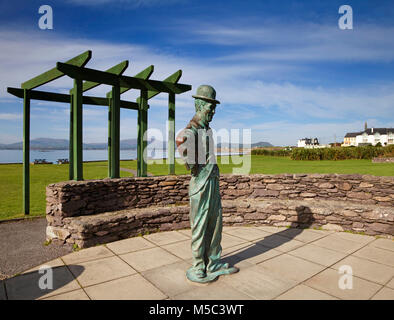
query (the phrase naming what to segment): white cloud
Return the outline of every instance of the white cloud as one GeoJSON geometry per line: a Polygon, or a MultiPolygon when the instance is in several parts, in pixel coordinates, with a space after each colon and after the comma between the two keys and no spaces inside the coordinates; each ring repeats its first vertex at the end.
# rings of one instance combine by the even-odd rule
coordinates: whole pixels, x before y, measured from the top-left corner
{"type": "MultiPolygon", "coordinates": [[[[191,58],[161,52],[158,48],[129,43],[115,44],[103,41],[50,36],[42,37],[42,33],[27,34],[16,31],[1,31],[0,74],[8,75],[0,79],[0,103],[6,106],[10,100],[21,103],[21,99],[10,99],[10,95],[3,90],[8,86],[19,87],[21,83],[55,66],[56,61],[65,61],[88,49],[92,49],[93,56],[87,67],[104,70],[126,59],[130,59],[130,67],[124,74],[133,75],[150,65],[155,64],[155,71],[151,78],[158,80],[163,79],[179,69],[184,70],[180,82],[193,84],[193,91],[177,96],[176,130],[180,130],[193,115],[194,105],[191,95],[200,84],[207,83],[213,85],[217,91],[217,97],[222,103],[218,109],[213,124],[217,129],[230,127],[235,128],[254,128],[253,142],[264,139],[276,144],[291,144],[294,140],[306,135],[317,135],[324,129],[323,136],[332,136],[334,131],[340,136],[358,126],[360,119],[371,118],[387,119],[387,125],[394,126],[390,120],[394,106],[394,83],[380,85],[335,89],[322,87],[297,85],[291,82],[284,83],[275,81],[277,75],[297,72],[298,66],[269,60],[306,60],[308,55],[318,56],[322,59],[335,54],[335,46],[326,53],[327,48],[324,44],[319,50],[318,41],[334,44],[332,33],[326,35],[323,28],[318,29],[317,35],[310,31],[297,50],[297,30],[287,30],[271,28],[263,32],[263,45],[273,43],[272,49],[265,49],[264,54],[265,63],[257,63],[246,56],[253,53],[255,49],[236,55],[219,57],[191,58]],[[263,125],[273,123],[265,119],[265,113],[272,112],[285,119],[269,129],[263,125]],[[288,51],[279,49],[280,43],[288,41],[294,46],[288,51]],[[314,47],[312,51],[301,51],[306,46],[314,47]],[[300,123],[311,122],[317,119],[316,124],[305,125],[300,123]],[[337,127],[326,122],[344,123],[337,127]],[[290,53],[295,50],[300,52],[299,57],[290,53]],[[256,121],[261,121],[261,126],[255,126],[256,121]],[[276,39],[281,37],[280,32],[284,33],[281,40],[276,39]],[[29,55],[25,54],[29,47],[29,55]],[[231,106],[231,113],[227,111],[231,106]]],[[[100,123],[87,121],[84,131],[84,142],[106,142],[107,133],[106,110],[99,107],[85,107],[84,115],[89,116],[100,123]]],[[[202,28],[204,37],[213,42],[218,39],[239,45],[246,41],[258,40],[259,35],[244,29],[226,31],[219,28],[217,37],[207,29],[202,28]]],[[[167,95],[161,94],[150,101],[149,126],[163,128],[167,117],[167,95]]],[[[36,104],[50,111],[37,110],[34,116],[57,121],[68,121],[68,105],[64,104],[33,102],[32,113],[36,104]]],[[[391,60],[394,50],[386,50],[392,46],[391,38],[386,41],[379,39],[374,42],[377,46],[366,46],[367,52],[360,52],[365,58],[391,60]]],[[[63,77],[39,89],[66,93],[72,86],[72,79],[63,77]]],[[[136,138],[136,113],[134,119],[128,115],[129,121],[122,125],[122,138],[136,138]]],[[[86,94],[103,96],[110,90],[109,86],[99,86],[86,94]]],[[[378,29],[364,31],[365,37],[355,46],[361,50],[361,42],[365,40],[372,41],[378,29]]],[[[139,94],[135,91],[130,91],[121,97],[125,100],[134,100],[139,94]]],[[[67,138],[67,126],[65,122],[64,133],[67,138]]],[[[386,31],[380,30],[384,33],[382,37],[386,37],[386,31]]],[[[343,59],[338,52],[337,59],[343,59]]],[[[0,131],[1,136],[6,134],[0,131]]]]}
{"type": "Polygon", "coordinates": [[[22,118],[22,114],[6,113],[0,113],[0,120],[20,120],[22,118]]]}
{"type": "MultiPolygon", "coordinates": [[[[328,25],[323,25],[303,23],[299,24],[291,23],[281,24],[277,22],[269,25],[263,24],[250,26],[230,26],[219,23],[215,25],[200,23],[198,28],[184,28],[195,35],[187,37],[186,41],[207,43],[234,47],[234,53],[223,57],[219,57],[218,60],[239,61],[243,60],[264,61],[286,61],[290,62],[313,61],[338,61],[345,62],[368,61],[390,62],[394,60],[394,27],[359,24],[352,30],[340,30],[336,24],[328,25]]],[[[181,37],[178,41],[184,41],[181,37]]]]}

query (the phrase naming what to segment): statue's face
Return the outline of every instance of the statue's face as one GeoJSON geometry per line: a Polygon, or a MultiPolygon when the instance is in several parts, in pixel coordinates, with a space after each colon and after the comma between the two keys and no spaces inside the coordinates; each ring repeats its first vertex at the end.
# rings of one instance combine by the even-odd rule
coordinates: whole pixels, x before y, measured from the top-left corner
{"type": "Polygon", "coordinates": [[[213,117],[215,113],[216,105],[215,103],[208,102],[204,102],[203,106],[202,104],[199,114],[200,113],[201,120],[206,123],[207,123],[211,122],[213,117]]]}

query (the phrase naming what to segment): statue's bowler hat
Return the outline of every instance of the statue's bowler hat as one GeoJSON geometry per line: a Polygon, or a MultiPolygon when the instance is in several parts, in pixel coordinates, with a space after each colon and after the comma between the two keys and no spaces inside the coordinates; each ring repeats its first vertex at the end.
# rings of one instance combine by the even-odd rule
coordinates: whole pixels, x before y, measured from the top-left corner
{"type": "Polygon", "coordinates": [[[217,100],[216,99],[216,93],[215,89],[211,86],[207,85],[200,85],[197,90],[196,95],[192,95],[193,98],[200,99],[210,102],[218,104],[220,104],[221,103],[217,100]]]}

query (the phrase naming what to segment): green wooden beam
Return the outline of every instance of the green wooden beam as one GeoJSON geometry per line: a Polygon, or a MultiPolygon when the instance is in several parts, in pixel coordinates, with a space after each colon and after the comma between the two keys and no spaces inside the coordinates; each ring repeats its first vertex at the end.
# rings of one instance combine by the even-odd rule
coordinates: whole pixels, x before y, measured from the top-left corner
{"type": "MultiPolygon", "coordinates": [[[[54,68],[33,78],[21,84],[21,89],[33,89],[37,87],[62,77],[65,74],[56,68],[54,68]]],[[[66,62],[67,64],[72,65],[79,67],[84,67],[91,58],[92,54],[91,50],[89,50],[71,59],[66,62]]]]}
{"type": "Polygon", "coordinates": [[[23,120],[23,211],[25,215],[29,215],[30,211],[30,103],[29,90],[24,89],[23,120]]]}
{"type": "Polygon", "coordinates": [[[169,175],[174,175],[175,173],[175,94],[171,93],[169,94],[168,111],[168,149],[167,160],[169,164],[168,171],[169,175]]]}
{"type": "MultiPolygon", "coordinates": [[[[35,90],[29,90],[29,96],[31,100],[39,100],[46,101],[67,103],[71,103],[72,95],[55,93],[48,92],[35,90]]],[[[83,96],[83,104],[104,106],[108,106],[109,102],[108,98],[97,97],[87,96],[83,96]]],[[[127,109],[138,110],[140,106],[136,103],[122,100],[120,102],[120,107],[127,109]]],[[[7,92],[17,97],[23,98],[24,92],[23,94],[24,89],[8,87],[7,92]]]]}
{"type": "MultiPolygon", "coordinates": [[[[178,71],[171,75],[162,81],[165,81],[163,82],[177,83],[181,77],[182,75],[182,70],[178,70],[178,71]]],[[[148,100],[154,97],[160,93],[161,92],[153,91],[148,91],[148,100]]],[[[139,99],[141,98],[137,98],[137,103],[139,103],[139,99]]]]}
{"type": "Polygon", "coordinates": [[[73,166],[74,180],[78,181],[83,180],[83,162],[82,127],[82,80],[76,79],[74,80],[73,99],[73,166]]]}
{"type": "MultiPolygon", "coordinates": [[[[106,72],[118,75],[124,74],[122,73],[127,69],[129,65],[129,61],[127,60],[124,61],[106,70],[106,72]]],[[[87,81],[83,83],[83,92],[85,92],[96,87],[100,85],[100,83],[89,81],[87,81]]],[[[72,88],[70,91],[70,94],[72,94],[72,88]]]]}
{"type": "MultiPolygon", "coordinates": [[[[152,65],[148,67],[134,76],[134,78],[145,79],[149,79],[154,70],[154,66],[152,65]]],[[[120,94],[122,94],[130,90],[132,88],[121,88],[120,90],[120,94]]],[[[106,96],[109,98],[111,98],[112,91],[109,91],[106,96]]]]}
{"type": "Polygon", "coordinates": [[[191,90],[191,85],[181,84],[151,80],[146,80],[120,75],[119,76],[105,72],[88,68],[78,67],[71,65],[58,62],[57,67],[59,71],[63,72],[72,78],[77,79],[100,82],[100,83],[115,86],[160,92],[174,93],[179,94],[191,90]]]}

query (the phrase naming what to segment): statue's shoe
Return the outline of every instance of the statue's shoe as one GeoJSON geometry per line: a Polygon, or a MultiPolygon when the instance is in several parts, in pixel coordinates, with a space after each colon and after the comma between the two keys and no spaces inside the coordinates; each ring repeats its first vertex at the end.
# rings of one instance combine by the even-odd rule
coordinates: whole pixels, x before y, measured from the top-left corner
{"type": "Polygon", "coordinates": [[[217,277],[221,275],[226,275],[235,273],[239,271],[239,268],[232,266],[231,268],[230,265],[227,263],[219,263],[212,271],[208,271],[206,276],[217,277]]]}
{"type": "Polygon", "coordinates": [[[187,270],[186,275],[187,279],[193,282],[202,283],[208,283],[214,281],[218,278],[218,275],[210,275],[206,274],[203,270],[197,269],[197,270],[192,267],[187,270]]]}

